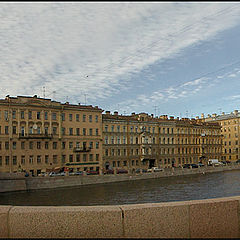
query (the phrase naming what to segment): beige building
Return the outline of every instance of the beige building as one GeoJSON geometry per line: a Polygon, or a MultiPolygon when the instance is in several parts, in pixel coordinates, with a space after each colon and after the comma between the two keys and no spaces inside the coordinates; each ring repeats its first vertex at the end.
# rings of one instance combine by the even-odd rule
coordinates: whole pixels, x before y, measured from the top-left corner
{"type": "Polygon", "coordinates": [[[36,95],[33,97],[20,96],[16,97],[8,97],[0,100],[0,172],[13,172],[25,170],[36,175],[48,169],[54,169],[68,167],[70,171],[85,170],[101,170],[102,162],[102,110],[97,107],[81,105],[72,105],[67,102],[63,104],[49,99],[38,98],[36,95]]]}
{"type": "Polygon", "coordinates": [[[224,160],[234,162],[239,159],[240,155],[240,114],[238,110],[234,110],[233,112],[229,114],[225,114],[224,112],[220,115],[215,114],[209,115],[205,118],[205,122],[218,122],[221,126],[221,130],[223,137],[222,156],[222,160],[224,160]]]}
{"type": "Polygon", "coordinates": [[[108,111],[103,116],[103,157],[104,169],[125,169],[132,172],[139,168],[143,168],[147,169],[152,167],[169,168],[173,166],[178,167],[188,163],[197,163],[200,161],[206,164],[208,159],[216,158],[220,159],[222,148],[221,126],[217,123],[206,123],[200,119],[182,119],[171,117],[164,115],[159,117],[154,117],[145,113],[136,114],[134,113],[130,116],[125,116],[119,115],[117,111],[112,114],[108,111]]]}

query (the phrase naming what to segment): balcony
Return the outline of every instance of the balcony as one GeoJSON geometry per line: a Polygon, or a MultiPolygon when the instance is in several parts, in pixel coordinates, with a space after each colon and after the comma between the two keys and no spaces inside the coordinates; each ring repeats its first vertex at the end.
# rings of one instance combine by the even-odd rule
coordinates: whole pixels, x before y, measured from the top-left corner
{"type": "Polygon", "coordinates": [[[80,148],[82,147],[74,147],[73,150],[73,152],[90,152],[91,150],[91,148],[85,147],[80,148]]]}
{"type": "Polygon", "coordinates": [[[53,135],[51,134],[26,134],[22,135],[24,134],[19,134],[19,138],[22,139],[52,139],[53,135]]]}

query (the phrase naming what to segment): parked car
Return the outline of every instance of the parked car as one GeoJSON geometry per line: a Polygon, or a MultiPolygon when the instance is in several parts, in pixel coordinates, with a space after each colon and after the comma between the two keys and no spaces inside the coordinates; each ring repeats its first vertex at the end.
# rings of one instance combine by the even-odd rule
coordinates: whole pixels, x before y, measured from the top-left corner
{"type": "Polygon", "coordinates": [[[198,168],[198,164],[185,164],[184,163],[183,168],[190,168],[188,169],[193,168],[198,168]]]}
{"type": "Polygon", "coordinates": [[[66,173],[65,172],[61,172],[56,175],[60,176],[66,176],[66,173]]]}
{"type": "Polygon", "coordinates": [[[51,177],[57,176],[57,173],[53,172],[50,172],[49,175],[51,177]]]}
{"type": "Polygon", "coordinates": [[[76,174],[73,172],[69,172],[69,176],[72,176],[76,174]]]}
{"type": "Polygon", "coordinates": [[[127,173],[129,172],[125,169],[117,169],[117,174],[122,174],[127,173]]]}
{"type": "Polygon", "coordinates": [[[88,170],[87,172],[86,170],[87,175],[98,175],[99,173],[99,171],[92,170],[88,170]]]}
{"type": "Polygon", "coordinates": [[[205,165],[203,163],[199,162],[198,165],[200,167],[204,167],[205,165]]]}
{"type": "Polygon", "coordinates": [[[240,159],[239,158],[236,162],[236,163],[240,163],[240,159]]]}
{"type": "Polygon", "coordinates": [[[114,174],[114,170],[112,169],[107,169],[102,173],[107,174],[114,174]]]}
{"type": "Polygon", "coordinates": [[[83,175],[83,171],[79,171],[75,172],[74,176],[75,175],[83,175]]]}
{"type": "Polygon", "coordinates": [[[159,172],[164,170],[157,167],[153,167],[152,170],[152,172],[159,172]]]}

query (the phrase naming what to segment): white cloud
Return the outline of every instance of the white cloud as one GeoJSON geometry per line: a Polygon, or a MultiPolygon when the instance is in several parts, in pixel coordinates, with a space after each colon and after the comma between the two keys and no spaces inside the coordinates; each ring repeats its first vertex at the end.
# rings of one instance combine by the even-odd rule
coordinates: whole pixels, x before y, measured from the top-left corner
{"type": "MultiPolygon", "coordinates": [[[[42,87],[45,86],[47,95],[54,91],[57,98],[63,101],[66,97],[73,102],[83,101],[85,94],[87,94],[87,98],[95,101],[109,97],[130,86],[131,75],[135,74],[157,61],[173,58],[187,47],[212,38],[219,32],[236,25],[240,18],[240,8],[238,3],[224,3],[212,2],[202,3],[192,2],[188,3],[160,2],[117,2],[111,3],[99,2],[38,2],[34,3],[20,2],[0,3],[0,60],[1,94],[20,95],[42,94],[42,87]],[[203,12],[198,10],[204,8],[203,12]]],[[[170,88],[164,93],[159,91],[150,98],[146,96],[141,96],[140,103],[147,103],[151,100],[164,99],[164,95],[170,98],[183,97],[187,95],[186,90],[177,91],[170,88]]],[[[204,79],[196,79],[195,81],[186,83],[184,87],[196,86],[204,83],[204,79]]]]}

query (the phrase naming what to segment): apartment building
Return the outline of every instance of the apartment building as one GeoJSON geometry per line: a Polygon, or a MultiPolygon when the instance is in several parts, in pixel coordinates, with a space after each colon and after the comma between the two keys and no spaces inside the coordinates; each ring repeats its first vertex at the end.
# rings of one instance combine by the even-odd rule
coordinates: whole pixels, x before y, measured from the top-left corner
{"type": "Polygon", "coordinates": [[[240,155],[240,138],[239,140],[240,134],[240,114],[238,110],[234,110],[234,111],[228,114],[225,114],[224,112],[220,115],[214,114],[210,115],[210,114],[205,118],[205,122],[218,122],[221,126],[221,130],[223,137],[222,156],[222,160],[224,160],[234,162],[239,159],[240,155]]]}
{"type": "Polygon", "coordinates": [[[125,169],[133,173],[137,168],[147,169],[154,166],[161,168],[180,167],[184,164],[189,163],[198,163],[199,161],[206,164],[208,159],[216,158],[220,159],[222,148],[221,126],[217,123],[206,123],[200,119],[182,119],[171,117],[165,115],[158,117],[144,113],[137,114],[133,113],[129,116],[119,115],[117,111],[112,114],[108,110],[103,116],[103,169],[125,169]]]}
{"type": "Polygon", "coordinates": [[[47,169],[54,169],[66,167],[71,171],[84,170],[101,170],[102,162],[102,110],[96,106],[76,105],[58,102],[47,99],[40,98],[36,96],[30,97],[24,96],[10,97],[8,96],[4,99],[0,99],[0,172],[13,172],[25,170],[35,175],[47,169]]]}

